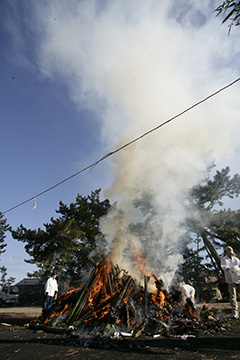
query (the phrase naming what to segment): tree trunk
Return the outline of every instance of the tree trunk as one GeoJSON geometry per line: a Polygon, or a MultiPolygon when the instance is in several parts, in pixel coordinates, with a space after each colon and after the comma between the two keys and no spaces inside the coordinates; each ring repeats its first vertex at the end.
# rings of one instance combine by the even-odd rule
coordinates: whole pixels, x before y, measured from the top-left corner
{"type": "Polygon", "coordinates": [[[220,257],[216,251],[210,240],[208,238],[204,229],[202,229],[200,235],[201,233],[201,236],[205,245],[209,251],[217,266],[219,273],[224,275],[224,273],[221,267],[221,261],[220,257]]]}

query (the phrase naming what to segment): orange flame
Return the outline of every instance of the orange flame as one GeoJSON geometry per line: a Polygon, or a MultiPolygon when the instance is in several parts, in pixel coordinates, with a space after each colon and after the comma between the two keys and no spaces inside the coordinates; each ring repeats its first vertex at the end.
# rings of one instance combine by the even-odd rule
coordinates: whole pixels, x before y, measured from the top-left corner
{"type": "Polygon", "coordinates": [[[135,242],[136,237],[133,237],[131,240],[131,246],[133,250],[134,248],[134,259],[135,259],[137,263],[137,267],[138,271],[149,277],[151,276],[151,273],[148,271],[146,269],[147,262],[149,261],[149,258],[143,259],[145,258],[142,258],[135,242]]]}
{"type": "Polygon", "coordinates": [[[161,291],[158,292],[158,291],[152,294],[152,301],[162,306],[166,305],[165,304],[165,296],[163,292],[161,291]]]}

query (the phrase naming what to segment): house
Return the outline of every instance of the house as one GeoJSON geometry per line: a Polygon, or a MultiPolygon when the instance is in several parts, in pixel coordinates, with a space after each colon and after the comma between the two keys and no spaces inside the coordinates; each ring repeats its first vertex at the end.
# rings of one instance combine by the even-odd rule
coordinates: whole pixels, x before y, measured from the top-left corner
{"type": "Polygon", "coordinates": [[[43,284],[39,279],[33,278],[25,278],[23,279],[14,285],[17,286],[19,290],[19,303],[26,305],[41,305],[43,300],[43,289],[44,285],[43,284]]]}

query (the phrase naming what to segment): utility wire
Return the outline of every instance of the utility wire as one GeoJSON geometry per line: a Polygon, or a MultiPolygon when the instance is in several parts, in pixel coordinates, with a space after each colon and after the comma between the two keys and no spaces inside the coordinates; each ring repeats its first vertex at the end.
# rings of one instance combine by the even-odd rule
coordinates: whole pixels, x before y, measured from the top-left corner
{"type": "Polygon", "coordinates": [[[157,130],[163,126],[167,124],[199,105],[218,94],[219,93],[230,87],[236,83],[240,80],[240,78],[237,78],[237,79],[225,86],[221,88],[217,91],[208,96],[181,112],[169,119],[134,139],[113,151],[106,154],[98,160],[70,176],[52,186],[32,197],[10,208],[1,214],[5,214],[21,206],[30,201],[34,200],[38,197],[42,195],[59,186],[65,182],[69,180],[83,172],[89,169],[94,167],[102,161],[131,145],[144,137],[157,130]]]}

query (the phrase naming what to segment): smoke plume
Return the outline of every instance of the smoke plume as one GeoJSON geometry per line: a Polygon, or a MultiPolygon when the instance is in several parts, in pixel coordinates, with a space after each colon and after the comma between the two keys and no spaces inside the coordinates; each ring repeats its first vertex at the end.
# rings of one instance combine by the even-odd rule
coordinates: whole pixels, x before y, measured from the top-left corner
{"type": "MultiPolygon", "coordinates": [[[[55,1],[35,3],[34,21],[35,29],[39,36],[35,60],[43,76],[66,83],[71,98],[77,106],[93,111],[101,125],[100,142],[104,153],[115,149],[168,119],[237,78],[237,63],[236,32],[228,36],[226,28],[220,26],[221,20],[214,15],[214,1],[112,1],[55,1]]],[[[202,180],[205,170],[213,161],[217,163],[225,156],[230,156],[236,144],[233,136],[239,117],[239,90],[236,86],[222,93],[113,156],[110,165],[115,177],[111,186],[105,190],[105,196],[118,203],[101,223],[102,230],[108,239],[113,261],[134,272],[132,257],[136,247],[148,260],[145,269],[149,268],[169,284],[181,260],[181,240],[185,230],[180,226],[185,219],[184,200],[188,190],[202,180]]]]}

